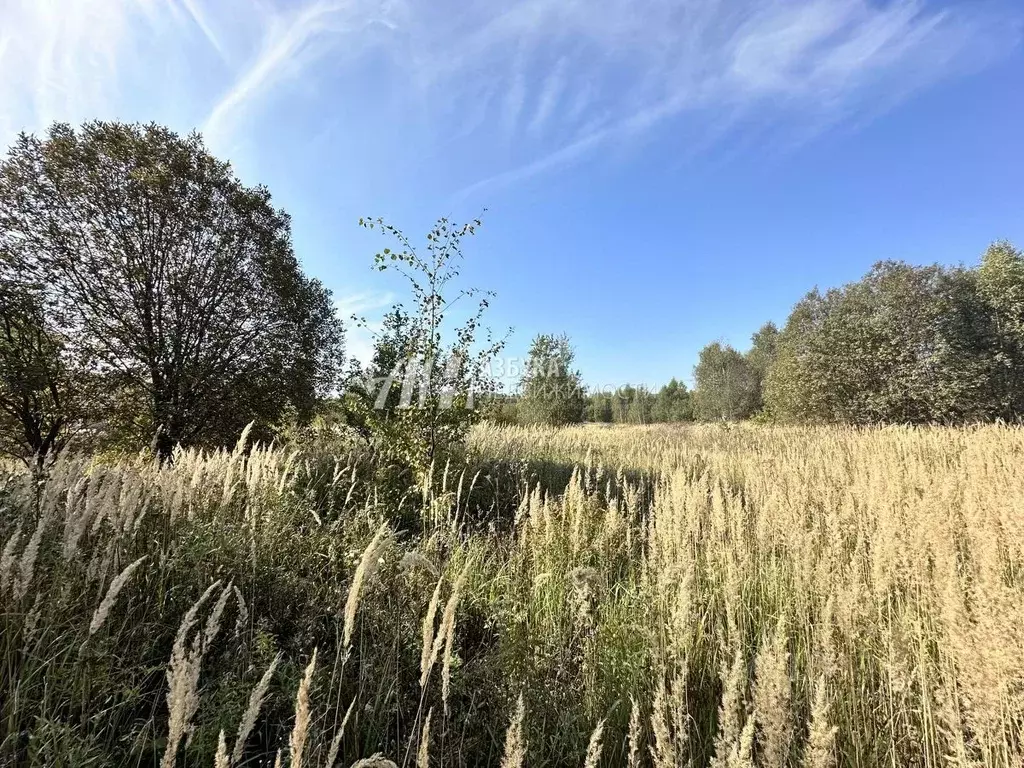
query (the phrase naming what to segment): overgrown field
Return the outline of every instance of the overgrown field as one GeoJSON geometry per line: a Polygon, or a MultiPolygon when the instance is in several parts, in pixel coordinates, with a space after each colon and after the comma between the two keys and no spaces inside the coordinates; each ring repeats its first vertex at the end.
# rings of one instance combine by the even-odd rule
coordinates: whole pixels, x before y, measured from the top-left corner
{"type": "Polygon", "coordinates": [[[347,765],[380,754],[374,765],[493,766],[875,766],[1022,765],[1024,742],[1024,429],[992,426],[973,429],[583,428],[544,430],[476,428],[464,464],[438,467],[431,487],[406,494],[356,451],[337,457],[265,446],[212,455],[186,451],[161,470],[150,458],[61,457],[42,479],[11,465],[0,476],[0,765],[347,765]]]}

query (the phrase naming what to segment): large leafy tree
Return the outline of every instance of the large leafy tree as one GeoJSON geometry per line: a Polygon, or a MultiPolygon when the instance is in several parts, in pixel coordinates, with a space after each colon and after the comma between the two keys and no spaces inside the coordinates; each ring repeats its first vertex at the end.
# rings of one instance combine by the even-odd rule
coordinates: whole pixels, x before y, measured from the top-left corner
{"type": "Polygon", "coordinates": [[[992,380],[991,318],[978,287],[977,273],[969,270],[911,266],[896,261],[878,263],[864,279],[822,295],[814,291],[797,304],[778,340],[776,357],[765,382],[766,406],[775,417],[786,420],[856,423],[955,421],[983,419],[993,417],[992,380]]]}
{"type": "Polygon", "coordinates": [[[527,365],[521,383],[520,414],[524,422],[559,426],[583,422],[586,405],[586,396],[579,372],[573,369],[575,354],[567,335],[539,334],[532,342],[527,365]]]}
{"type": "Polygon", "coordinates": [[[698,362],[694,369],[695,390],[694,395],[694,416],[704,421],[731,421],[749,417],[757,407],[757,379],[747,359],[733,347],[715,342],[705,346],[700,352],[698,362]]]}
{"type": "Polygon", "coordinates": [[[217,445],[231,441],[249,420],[261,430],[287,416],[308,419],[318,399],[334,386],[342,350],[342,330],[326,288],[303,275],[292,249],[289,216],[273,206],[266,188],[243,186],[228,164],[210,155],[198,134],[181,136],[161,126],[92,122],[77,129],[56,123],[45,138],[22,134],[0,166],[0,248],[10,255],[15,270],[47,286],[47,300],[67,323],[63,333],[76,352],[96,360],[96,371],[116,381],[127,408],[143,415],[133,423],[137,432],[158,432],[157,449],[166,457],[176,443],[217,445]]]}

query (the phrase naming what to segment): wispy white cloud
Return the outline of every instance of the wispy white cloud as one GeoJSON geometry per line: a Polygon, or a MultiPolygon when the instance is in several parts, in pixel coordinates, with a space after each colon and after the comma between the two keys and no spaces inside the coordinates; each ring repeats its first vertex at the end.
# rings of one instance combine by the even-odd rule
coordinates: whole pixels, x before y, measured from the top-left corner
{"type": "Polygon", "coordinates": [[[575,83],[569,103],[563,106],[564,112],[563,116],[566,123],[572,125],[577,125],[587,114],[594,100],[596,88],[592,82],[588,80],[581,84],[575,83]]]}
{"type": "MultiPolygon", "coordinates": [[[[536,79],[536,116],[527,128],[534,133],[562,109],[564,118],[584,119],[583,126],[567,139],[549,143],[532,157],[468,185],[457,196],[464,197],[516,182],[578,160],[604,144],[624,142],[670,120],[705,121],[705,137],[722,136],[722,124],[750,124],[741,114],[760,114],[763,125],[788,118],[794,123],[793,140],[805,140],[836,122],[857,120],[891,107],[916,90],[953,75],[981,67],[1020,43],[1023,12],[1008,12],[1006,5],[980,3],[969,8],[937,9],[922,0],[895,0],[882,6],[869,0],[809,0],[805,2],[743,2],[665,3],[653,0],[637,4],[603,3],[599,12],[570,3],[551,9],[535,35],[546,36],[558,24],[563,37],[571,30],[585,52],[569,60],[567,70],[536,79]],[[563,89],[574,96],[555,100],[563,89]]],[[[518,18],[505,23],[504,32],[513,39],[522,33],[518,18]]],[[[488,29],[488,47],[497,47],[497,31],[488,29]]]]}
{"type": "Polygon", "coordinates": [[[557,109],[566,85],[566,78],[567,60],[564,56],[559,59],[550,73],[544,78],[534,114],[527,128],[527,132],[535,134],[542,130],[553,112],[557,109]]]}
{"type": "MultiPolygon", "coordinates": [[[[19,129],[39,130],[51,121],[109,117],[169,119],[182,129],[200,124],[217,151],[236,146],[261,117],[274,117],[281,103],[300,104],[310,136],[332,122],[343,135],[357,125],[402,123],[409,130],[367,132],[358,153],[372,163],[396,162],[396,155],[430,156],[457,139],[461,166],[446,168],[445,184],[471,195],[584,159],[609,143],[619,146],[675,120],[689,137],[718,135],[725,119],[744,126],[791,124],[821,130],[837,123],[858,121],[937,81],[984,65],[1019,44],[1024,10],[1016,0],[980,0],[956,5],[935,0],[587,0],[523,0],[510,5],[481,0],[207,0],[0,0],[0,141],[19,129]]],[[[803,127],[792,132],[804,139],[810,132],[803,127]]]]}
{"type": "Polygon", "coordinates": [[[574,162],[604,142],[618,130],[619,126],[615,128],[597,129],[576,138],[569,143],[522,165],[503,171],[475,182],[459,190],[454,197],[459,200],[465,200],[486,189],[511,184],[574,162]]]}
{"type": "Polygon", "coordinates": [[[221,38],[216,31],[213,26],[201,4],[195,0],[181,0],[182,5],[210,43],[225,61],[229,60],[228,52],[221,38]]]}
{"type": "Polygon", "coordinates": [[[364,291],[341,296],[336,298],[335,302],[338,313],[348,318],[353,315],[362,316],[368,313],[379,312],[390,307],[395,302],[395,295],[391,292],[364,291]]]}
{"type": "Polygon", "coordinates": [[[505,132],[510,135],[515,132],[527,94],[526,75],[520,67],[517,70],[512,78],[503,102],[503,120],[505,132]]]}
{"type": "Polygon", "coordinates": [[[11,0],[0,4],[0,23],[6,43],[0,49],[0,103],[4,104],[0,138],[9,141],[13,133],[23,129],[38,130],[52,120],[70,116],[77,118],[109,109],[118,76],[118,53],[127,46],[133,24],[147,21],[140,5],[126,1],[63,3],[54,0],[11,0]]]}
{"type": "Polygon", "coordinates": [[[343,6],[321,0],[303,8],[290,17],[273,14],[266,20],[266,31],[256,56],[212,109],[203,126],[203,132],[215,142],[241,117],[243,112],[273,87],[289,77],[298,76],[307,63],[306,56],[317,37],[331,29],[332,16],[343,6]]]}
{"type": "MultiPolygon", "coordinates": [[[[0,142],[9,143],[18,131],[40,132],[54,121],[81,122],[93,118],[174,121],[180,129],[191,128],[209,80],[196,78],[188,66],[202,60],[203,49],[227,51],[209,10],[197,0],[0,0],[0,29],[7,42],[0,51],[0,142]],[[177,96],[185,91],[186,98],[179,103],[177,96]]],[[[214,7],[221,13],[234,10],[235,0],[225,0],[214,7]]]]}

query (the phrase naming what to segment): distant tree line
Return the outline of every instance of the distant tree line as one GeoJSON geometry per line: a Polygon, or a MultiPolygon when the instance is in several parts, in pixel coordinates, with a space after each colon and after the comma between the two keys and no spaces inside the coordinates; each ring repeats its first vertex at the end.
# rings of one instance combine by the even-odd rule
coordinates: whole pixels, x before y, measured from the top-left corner
{"type": "Polygon", "coordinates": [[[545,424],[557,427],[586,421],[602,423],[641,424],[688,421],[693,419],[692,397],[685,384],[675,378],[655,393],[643,386],[626,385],[614,391],[587,391],[579,371],[572,368],[576,353],[566,335],[540,334],[533,340],[518,393],[512,394],[497,394],[487,400],[486,410],[489,420],[507,424],[545,424]]]}
{"type": "MultiPolygon", "coordinates": [[[[782,329],[768,321],[754,335],[746,352],[716,341],[702,348],[693,373],[694,391],[675,379],[657,391],[627,385],[614,392],[592,392],[585,395],[585,408],[572,410],[573,419],[546,420],[538,403],[544,390],[534,386],[500,402],[493,413],[504,421],[563,423],[590,422],[639,424],[695,420],[709,422],[751,419],[788,423],[884,424],[957,423],[1020,419],[1024,414],[1024,255],[1008,241],[991,244],[976,267],[913,266],[899,261],[878,262],[861,280],[822,293],[815,288],[796,304],[782,329]]],[[[567,338],[560,343],[572,353],[567,338]]]]}
{"type": "Polygon", "coordinates": [[[732,421],[749,418],[757,414],[764,414],[764,383],[777,352],[779,332],[774,323],[768,321],[753,335],[751,348],[744,354],[730,346],[715,342],[707,345],[700,351],[697,365],[694,369],[694,417],[701,421],[732,421]]]}
{"type": "Polygon", "coordinates": [[[674,378],[656,392],[644,386],[626,385],[613,392],[595,392],[588,395],[586,416],[588,421],[600,423],[631,424],[645,424],[690,421],[693,417],[693,405],[691,395],[685,384],[674,378]]]}

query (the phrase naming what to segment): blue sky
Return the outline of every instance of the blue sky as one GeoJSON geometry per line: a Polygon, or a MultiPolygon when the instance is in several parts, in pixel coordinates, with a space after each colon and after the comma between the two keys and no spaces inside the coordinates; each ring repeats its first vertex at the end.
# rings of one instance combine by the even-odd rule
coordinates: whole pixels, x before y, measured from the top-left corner
{"type": "MultiPolygon", "coordinates": [[[[381,241],[355,226],[360,215],[383,216],[415,235],[440,214],[464,220],[488,208],[482,232],[467,245],[466,282],[498,291],[490,321],[495,328],[516,327],[507,352],[521,356],[537,332],[568,332],[586,380],[593,385],[660,384],[672,376],[689,378],[698,349],[713,339],[743,347],[764,320],[784,321],[789,309],[809,288],[854,280],[879,259],[973,263],[991,240],[1006,237],[1024,246],[1024,1],[1010,0],[530,0],[526,2],[362,0],[0,0],[0,139],[7,145],[18,130],[40,131],[53,120],[157,120],[182,131],[200,128],[213,152],[232,161],[244,182],[268,184],[277,203],[291,213],[297,252],[306,269],[333,289],[342,310],[377,314],[401,293],[401,286],[369,268],[381,241]]],[[[349,346],[365,355],[366,336],[352,331],[349,346]]]]}

